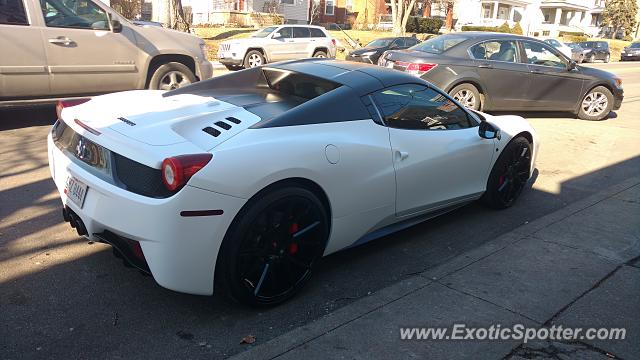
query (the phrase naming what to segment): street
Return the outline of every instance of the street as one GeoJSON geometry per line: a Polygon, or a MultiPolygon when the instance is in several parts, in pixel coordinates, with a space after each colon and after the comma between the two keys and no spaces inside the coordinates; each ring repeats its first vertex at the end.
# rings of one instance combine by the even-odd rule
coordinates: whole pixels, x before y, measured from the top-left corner
{"type": "Polygon", "coordinates": [[[568,114],[522,113],[539,133],[541,146],[532,186],[525,190],[515,206],[505,211],[492,211],[474,203],[441,217],[359,247],[329,256],[320,262],[314,278],[299,296],[278,307],[258,310],[227,303],[218,297],[191,296],[160,288],[152,279],[124,266],[107,245],[88,242],[62,221],[60,201],[49,173],[46,149],[46,134],[56,117],[52,107],[0,110],[0,339],[1,358],[223,358],[239,353],[252,346],[239,343],[246,335],[255,335],[258,345],[297,327],[310,323],[344,306],[413,275],[443,264],[459,255],[472,250],[511,230],[587,197],[605,188],[640,174],[640,63],[598,64],[589,65],[615,73],[623,79],[625,98],[621,109],[604,121],[592,122],[575,119],[568,114]]]}

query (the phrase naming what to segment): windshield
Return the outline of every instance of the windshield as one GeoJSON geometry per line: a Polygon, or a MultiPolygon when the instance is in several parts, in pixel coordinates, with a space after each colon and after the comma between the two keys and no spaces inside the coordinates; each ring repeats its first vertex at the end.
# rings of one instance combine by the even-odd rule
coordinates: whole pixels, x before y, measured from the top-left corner
{"type": "Polygon", "coordinates": [[[634,42],[636,43],[632,43],[629,47],[629,48],[636,49],[640,49],[640,42],[634,42]]]}
{"type": "Polygon", "coordinates": [[[367,44],[365,47],[385,47],[389,45],[393,40],[394,39],[376,39],[367,44]]]}
{"type": "Polygon", "coordinates": [[[583,43],[579,43],[579,47],[580,46],[583,48],[588,48],[586,49],[594,48],[595,46],[595,42],[581,42],[583,43]]]}
{"type": "Polygon", "coordinates": [[[561,45],[557,40],[553,39],[549,39],[544,41],[555,47],[560,47],[561,45]]]}
{"type": "Polygon", "coordinates": [[[579,45],[574,43],[571,43],[567,44],[567,45],[574,50],[581,51],[579,50],[583,50],[583,48],[579,45]]]}
{"type": "Polygon", "coordinates": [[[464,41],[468,39],[468,37],[459,35],[442,35],[418,44],[409,49],[414,50],[430,53],[436,54],[440,54],[446,51],[464,41]]]}
{"type": "Polygon", "coordinates": [[[251,37],[256,38],[264,38],[266,37],[278,28],[279,27],[273,26],[272,27],[268,27],[258,31],[251,35],[251,37]]]}

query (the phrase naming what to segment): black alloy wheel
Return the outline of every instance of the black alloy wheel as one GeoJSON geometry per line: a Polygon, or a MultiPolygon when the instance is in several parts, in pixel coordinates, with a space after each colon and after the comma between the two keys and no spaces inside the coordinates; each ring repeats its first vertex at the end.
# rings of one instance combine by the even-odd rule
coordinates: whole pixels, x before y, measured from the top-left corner
{"type": "Polygon", "coordinates": [[[278,304],[290,298],[304,286],[311,276],[314,264],[323,254],[329,231],[328,217],[322,203],[314,193],[302,188],[289,187],[276,190],[253,201],[246,210],[240,213],[223,244],[219,258],[220,266],[216,272],[216,283],[219,278],[225,293],[238,302],[254,306],[278,304]]]}
{"type": "Polygon", "coordinates": [[[481,200],[488,206],[497,209],[504,209],[512,206],[523,190],[530,174],[531,158],[532,147],[528,140],[523,137],[517,137],[510,142],[503,151],[495,163],[488,180],[487,189],[481,200]]]}

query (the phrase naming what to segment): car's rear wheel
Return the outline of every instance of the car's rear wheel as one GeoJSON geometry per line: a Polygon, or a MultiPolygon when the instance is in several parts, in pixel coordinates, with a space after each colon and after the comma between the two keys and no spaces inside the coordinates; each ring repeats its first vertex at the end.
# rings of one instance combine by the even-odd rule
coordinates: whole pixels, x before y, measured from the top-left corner
{"type": "Polygon", "coordinates": [[[264,55],[260,52],[256,50],[252,50],[246,53],[243,64],[245,68],[252,68],[263,65],[267,62],[266,61],[264,55]]]}
{"type": "Polygon", "coordinates": [[[191,84],[195,82],[196,78],[192,71],[186,65],[176,62],[169,62],[158,67],[153,74],[149,83],[149,89],[158,90],[174,90],[191,84]]]}
{"type": "Polygon", "coordinates": [[[467,108],[474,110],[479,110],[481,107],[481,99],[480,94],[478,90],[474,85],[467,83],[459,84],[449,91],[449,93],[454,99],[467,108]]]}
{"type": "Polygon", "coordinates": [[[613,109],[614,99],[613,95],[610,90],[603,86],[598,86],[587,93],[580,104],[580,108],[577,116],[582,119],[596,121],[605,119],[611,111],[613,109]]]}
{"type": "Polygon", "coordinates": [[[589,63],[594,63],[596,58],[595,59],[595,55],[594,54],[590,54],[592,55],[589,55],[588,60],[589,63]]]}
{"type": "Polygon", "coordinates": [[[526,138],[520,136],[512,139],[502,152],[496,161],[490,174],[487,184],[487,188],[481,199],[484,204],[492,208],[499,209],[504,209],[513,205],[521,193],[530,175],[531,159],[532,146],[526,138]]]}
{"type": "Polygon", "coordinates": [[[605,63],[608,63],[610,60],[610,54],[607,54],[604,60],[605,63]]]}
{"type": "Polygon", "coordinates": [[[311,276],[314,265],[323,254],[329,232],[328,216],[320,199],[311,191],[298,187],[284,187],[269,192],[250,201],[237,216],[230,228],[223,242],[216,270],[216,286],[232,299],[241,303],[254,306],[278,304],[288,299],[298,292],[307,282],[311,276]]]}
{"type": "Polygon", "coordinates": [[[317,50],[313,55],[314,58],[327,58],[328,56],[326,52],[325,51],[317,50]]]}
{"type": "Polygon", "coordinates": [[[579,60],[578,58],[578,63],[583,63],[584,61],[584,55],[580,55],[579,60]]]}

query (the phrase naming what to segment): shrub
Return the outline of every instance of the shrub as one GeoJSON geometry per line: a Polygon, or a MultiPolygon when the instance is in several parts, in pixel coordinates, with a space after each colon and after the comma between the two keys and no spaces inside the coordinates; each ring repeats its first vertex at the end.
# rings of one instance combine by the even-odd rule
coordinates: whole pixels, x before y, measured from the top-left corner
{"type": "Polygon", "coordinates": [[[519,22],[516,22],[514,26],[511,30],[511,33],[514,34],[523,35],[523,30],[519,22]]]}
{"type": "Polygon", "coordinates": [[[411,33],[423,33],[438,34],[440,29],[444,23],[441,19],[435,18],[410,17],[407,22],[405,30],[411,33]]]}
{"type": "Polygon", "coordinates": [[[579,42],[583,42],[588,40],[588,37],[584,35],[564,35],[562,37],[565,42],[569,42],[574,43],[579,42]]]}
{"type": "Polygon", "coordinates": [[[568,36],[585,36],[585,33],[583,32],[570,32],[563,31],[559,32],[559,37],[568,36]]]}
{"type": "Polygon", "coordinates": [[[511,29],[506,21],[503,24],[496,29],[497,32],[506,33],[511,33],[511,29]]]}
{"type": "Polygon", "coordinates": [[[478,31],[493,32],[497,31],[497,27],[481,26],[464,25],[461,29],[463,31],[478,31]]]}
{"type": "Polygon", "coordinates": [[[632,36],[630,35],[626,35],[621,39],[624,41],[632,41],[634,40],[632,36]]]}

